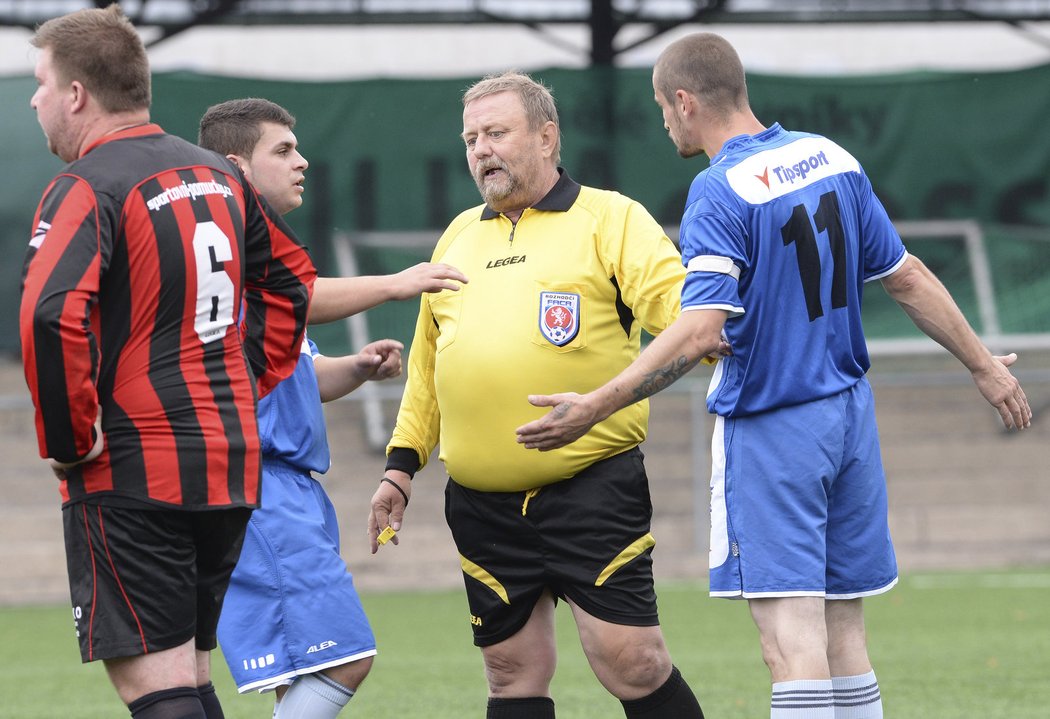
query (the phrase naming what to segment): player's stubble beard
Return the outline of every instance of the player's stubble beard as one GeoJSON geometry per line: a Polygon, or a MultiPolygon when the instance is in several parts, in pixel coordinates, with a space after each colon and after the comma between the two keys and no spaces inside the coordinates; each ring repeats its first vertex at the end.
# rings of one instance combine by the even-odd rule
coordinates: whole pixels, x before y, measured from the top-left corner
{"type": "Polygon", "coordinates": [[[685,124],[676,114],[673,119],[674,126],[673,131],[669,129],[669,136],[675,146],[678,153],[681,158],[688,159],[704,153],[704,149],[697,145],[688,143],[686,139],[687,136],[685,124]]]}
{"type": "Polygon", "coordinates": [[[72,145],[72,134],[69,121],[65,117],[58,115],[50,120],[49,126],[45,127],[43,122],[40,123],[45,137],[48,150],[64,162],[68,163],[78,158],[70,145],[72,145]]]}

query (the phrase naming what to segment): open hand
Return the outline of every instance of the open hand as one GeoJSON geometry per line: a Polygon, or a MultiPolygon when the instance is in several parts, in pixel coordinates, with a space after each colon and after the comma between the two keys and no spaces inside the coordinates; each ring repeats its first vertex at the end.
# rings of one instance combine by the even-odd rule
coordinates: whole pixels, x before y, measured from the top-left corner
{"type": "Polygon", "coordinates": [[[587,402],[585,396],[574,393],[562,393],[553,395],[528,395],[528,401],[535,407],[552,407],[552,410],[542,417],[516,429],[517,443],[524,444],[527,449],[537,449],[541,451],[550,451],[572,443],[587,433],[600,419],[587,402]]]}

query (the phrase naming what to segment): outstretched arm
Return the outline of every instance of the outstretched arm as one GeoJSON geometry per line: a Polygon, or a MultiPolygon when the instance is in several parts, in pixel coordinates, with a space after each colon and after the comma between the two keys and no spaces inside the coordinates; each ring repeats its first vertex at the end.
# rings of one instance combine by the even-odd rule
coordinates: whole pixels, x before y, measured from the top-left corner
{"type": "Polygon", "coordinates": [[[327,402],[344,396],[369,380],[380,380],[399,376],[402,370],[401,355],[403,344],[397,340],[385,339],[366,344],[357,354],[335,357],[319,355],[313,359],[321,401],[327,402]]]}
{"type": "Polygon", "coordinates": [[[424,292],[436,292],[447,289],[458,290],[461,283],[467,283],[467,277],[453,266],[442,263],[423,262],[391,275],[344,277],[319,277],[315,282],[309,317],[310,324],[320,324],[339,320],[364,311],[388,301],[410,299],[424,292]]]}
{"type": "Polygon", "coordinates": [[[1008,368],[1016,359],[1016,355],[993,356],[980,340],[944,286],[918,258],[910,255],[900,269],[883,279],[882,283],[888,294],[897,301],[920,330],[947,349],[969,370],[978,389],[988,402],[997,409],[1005,427],[1022,429],[1031,425],[1032,412],[1023,389],[1008,368]]]}
{"type": "Polygon", "coordinates": [[[620,409],[659,392],[686,374],[706,356],[718,354],[723,346],[721,332],[728,314],[721,310],[692,310],[682,312],[677,319],[652,341],[634,362],[606,384],[586,394],[566,393],[551,395],[530,395],[528,399],[536,407],[554,407],[547,415],[516,429],[517,441],[529,449],[548,451],[567,445],[583,436],[592,427],[620,409]]]}

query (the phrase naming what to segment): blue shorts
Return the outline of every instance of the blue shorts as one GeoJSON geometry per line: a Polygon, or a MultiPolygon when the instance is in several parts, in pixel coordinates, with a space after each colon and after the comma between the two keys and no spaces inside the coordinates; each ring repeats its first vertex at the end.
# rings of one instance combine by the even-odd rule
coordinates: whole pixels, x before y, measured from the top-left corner
{"type": "Polygon", "coordinates": [[[715,597],[750,598],[793,596],[818,596],[830,599],[848,599],[883,593],[897,582],[896,559],[888,528],[886,483],[881,458],[871,388],[864,378],[852,387],[830,398],[735,419],[717,417],[712,444],[710,595],[715,597]]]}
{"type": "Polygon", "coordinates": [[[292,682],[296,677],[376,654],[375,639],[355,589],[351,575],[341,556],[336,512],[319,482],[299,470],[264,459],[262,505],[252,513],[239,560],[230,581],[218,627],[219,643],[239,692],[264,691],[292,682]]]}

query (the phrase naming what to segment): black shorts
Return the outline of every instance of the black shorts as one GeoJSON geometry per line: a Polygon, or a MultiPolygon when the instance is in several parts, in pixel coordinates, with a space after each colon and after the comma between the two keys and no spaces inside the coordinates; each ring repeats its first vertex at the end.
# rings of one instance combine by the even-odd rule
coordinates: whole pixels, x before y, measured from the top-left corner
{"type": "Polygon", "coordinates": [[[245,508],[193,511],[108,506],[82,502],[63,507],[64,534],[73,614],[83,662],[138,655],[176,647],[195,637],[197,650],[210,650],[216,647],[216,629],[224,595],[240,552],[251,509],[245,508]]]}
{"type": "Polygon", "coordinates": [[[461,557],[475,645],[490,646],[511,637],[523,627],[545,588],[555,596],[569,599],[591,615],[614,624],[651,627],[659,624],[653,580],[651,552],[655,542],[650,532],[652,507],[641,451],[635,448],[597,462],[570,479],[527,492],[481,492],[462,487],[451,478],[446,488],[446,518],[461,557]]]}

